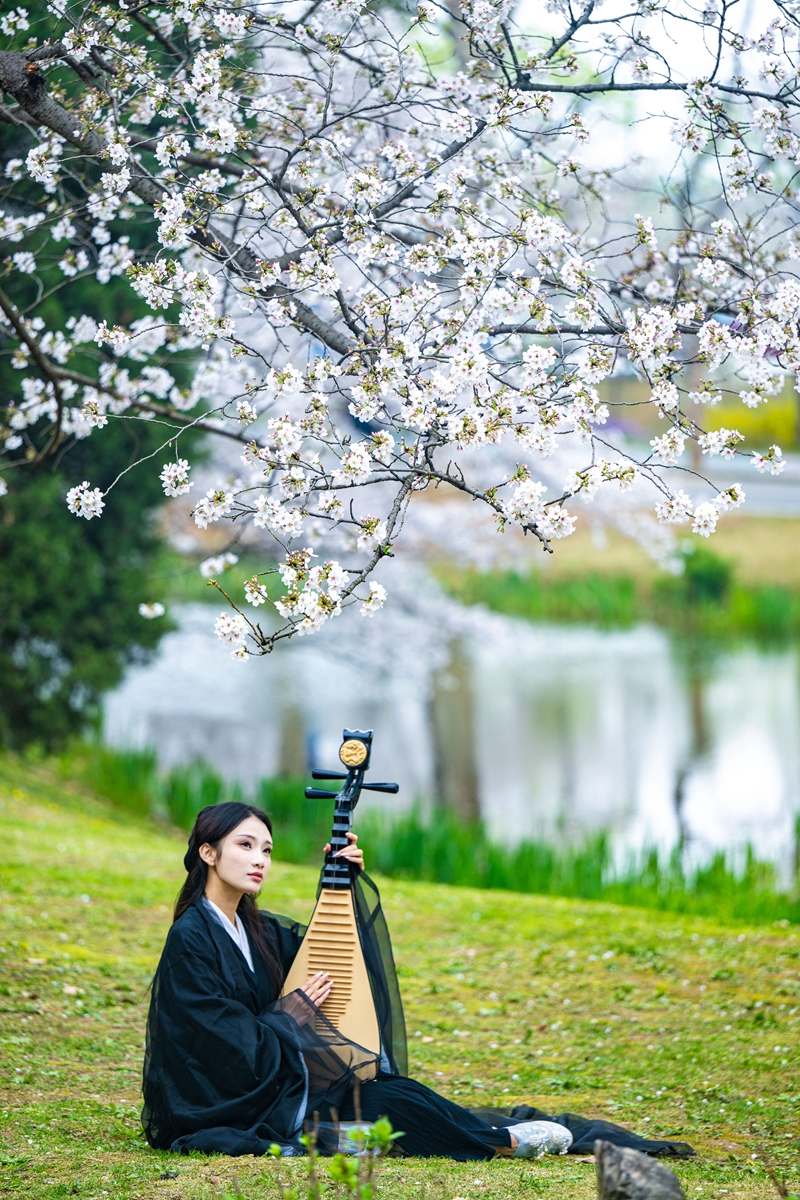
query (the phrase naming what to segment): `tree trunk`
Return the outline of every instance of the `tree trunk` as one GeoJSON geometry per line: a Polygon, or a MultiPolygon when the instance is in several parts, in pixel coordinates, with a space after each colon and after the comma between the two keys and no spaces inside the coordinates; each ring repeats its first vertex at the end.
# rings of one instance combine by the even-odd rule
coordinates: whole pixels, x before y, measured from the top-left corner
{"type": "Polygon", "coordinates": [[[307,760],[305,726],[302,710],[296,704],[290,704],[281,712],[278,775],[282,777],[300,778],[307,773],[307,760]]]}
{"type": "Polygon", "coordinates": [[[439,805],[449,808],[464,821],[477,821],[480,817],[479,791],[474,749],[474,713],[470,664],[462,642],[457,638],[451,645],[450,663],[435,677],[431,705],[431,720],[435,752],[436,798],[439,805]]]}

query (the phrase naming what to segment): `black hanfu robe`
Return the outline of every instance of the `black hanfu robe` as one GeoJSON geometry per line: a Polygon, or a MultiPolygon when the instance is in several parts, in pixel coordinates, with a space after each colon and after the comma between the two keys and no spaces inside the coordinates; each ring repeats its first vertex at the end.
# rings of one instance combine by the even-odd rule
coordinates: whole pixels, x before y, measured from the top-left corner
{"type": "MultiPolygon", "coordinates": [[[[183,1153],[264,1154],[277,1142],[286,1154],[303,1153],[299,1135],[313,1121],[323,1153],[337,1150],[338,1121],[373,1120],[385,1115],[404,1136],[396,1146],[400,1153],[416,1156],[443,1156],[463,1161],[491,1159],[499,1147],[512,1145],[506,1128],[521,1120],[542,1119],[557,1121],[573,1131],[572,1153],[591,1152],[596,1137],[654,1154],[693,1154],[686,1144],[645,1139],[611,1123],[564,1114],[554,1117],[527,1106],[509,1110],[466,1110],[406,1076],[405,1028],[388,932],[376,887],[363,872],[353,883],[364,954],[378,1017],[382,1043],[377,1080],[358,1085],[354,1075],[358,1065],[377,1061],[377,1055],[344,1039],[300,990],[280,999],[259,954],[253,953],[253,972],[235,941],[203,904],[188,909],[171,927],[153,983],[144,1068],[142,1122],[151,1147],[183,1153]]],[[[264,927],[284,974],[289,971],[306,929],[291,919],[261,912],[264,927]]]]}
{"type": "MultiPolygon", "coordinates": [[[[143,1081],[144,1105],[142,1120],[148,1141],[153,1148],[232,1154],[265,1154],[273,1142],[300,1152],[299,1136],[307,1113],[337,1107],[352,1086],[356,1068],[379,1057],[342,1037],[300,990],[280,999],[260,956],[254,951],[252,972],[238,946],[202,903],[189,909],[171,926],[152,986],[143,1081]]],[[[363,873],[353,884],[363,946],[381,1032],[380,1070],[397,1076],[406,1070],[405,1030],[388,934],[376,887],[363,873]]],[[[294,920],[261,911],[261,919],[284,975],[288,973],[306,929],[294,920]]]]}

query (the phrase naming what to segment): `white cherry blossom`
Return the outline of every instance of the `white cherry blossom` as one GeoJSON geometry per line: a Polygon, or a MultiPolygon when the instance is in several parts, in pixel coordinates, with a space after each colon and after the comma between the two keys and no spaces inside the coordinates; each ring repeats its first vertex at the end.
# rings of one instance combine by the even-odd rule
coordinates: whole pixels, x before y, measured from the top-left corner
{"type": "Polygon", "coordinates": [[[164,605],[160,602],[144,602],[139,604],[138,609],[139,615],[148,620],[152,620],[164,615],[166,610],[164,605]]]}
{"type": "Polygon", "coordinates": [[[102,492],[97,488],[92,488],[87,480],[67,491],[66,500],[67,506],[70,512],[87,520],[100,516],[105,505],[102,492]]]}
{"type": "Polygon", "coordinates": [[[179,459],[174,462],[166,464],[160,473],[160,477],[165,494],[174,497],[188,493],[194,483],[188,479],[188,471],[191,469],[187,460],[179,459]]]}

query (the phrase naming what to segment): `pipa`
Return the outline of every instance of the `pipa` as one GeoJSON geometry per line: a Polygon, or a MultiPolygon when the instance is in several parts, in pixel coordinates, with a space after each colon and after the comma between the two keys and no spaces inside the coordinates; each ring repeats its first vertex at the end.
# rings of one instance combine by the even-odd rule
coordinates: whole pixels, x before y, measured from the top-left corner
{"type": "MultiPolygon", "coordinates": [[[[364,956],[353,897],[351,868],[345,860],[335,858],[336,852],[348,845],[347,834],[352,824],[352,815],[362,789],[397,794],[397,783],[364,783],[370,759],[372,732],[345,729],[339,757],[347,772],[313,771],[312,778],[319,780],[344,780],[343,787],[339,793],[307,787],[305,794],[308,799],[336,799],[330,850],[326,857],[320,893],[305,936],[284,984],[283,996],[300,987],[317,972],[326,971],[331,975],[332,987],[328,997],[320,1006],[321,1012],[344,1037],[381,1057],[380,1028],[364,956]]],[[[370,1063],[355,1072],[364,1080],[377,1074],[377,1065],[370,1063]]]]}

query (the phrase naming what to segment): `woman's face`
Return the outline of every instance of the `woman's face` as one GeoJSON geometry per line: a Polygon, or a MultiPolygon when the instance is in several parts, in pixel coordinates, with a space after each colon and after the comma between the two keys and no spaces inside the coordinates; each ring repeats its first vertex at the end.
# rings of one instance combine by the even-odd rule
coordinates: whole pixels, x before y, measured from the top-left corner
{"type": "Polygon", "coordinates": [[[207,843],[199,848],[199,854],[224,885],[239,892],[254,895],[259,892],[271,866],[272,837],[266,825],[256,817],[249,816],[221,841],[216,851],[207,843]]]}

